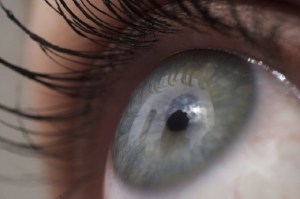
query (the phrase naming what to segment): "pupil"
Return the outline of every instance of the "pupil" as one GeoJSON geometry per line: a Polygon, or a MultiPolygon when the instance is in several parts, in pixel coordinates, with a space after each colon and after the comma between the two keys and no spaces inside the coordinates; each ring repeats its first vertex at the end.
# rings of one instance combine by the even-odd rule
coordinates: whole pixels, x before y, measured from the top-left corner
{"type": "Polygon", "coordinates": [[[187,117],[187,113],[184,112],[180,110],[177,110],[177,111],[171,114],[167,121],[167,125],[170,130],[175,132],[185,130],[187,127],[189,123],[189,118],[187,117]]]}

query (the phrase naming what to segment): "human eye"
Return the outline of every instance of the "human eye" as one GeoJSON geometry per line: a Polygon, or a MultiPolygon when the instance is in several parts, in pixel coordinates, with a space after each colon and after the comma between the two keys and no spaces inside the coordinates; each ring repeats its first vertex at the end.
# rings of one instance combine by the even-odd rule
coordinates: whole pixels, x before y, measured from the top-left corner
{"type": "MultiPolygon", "coordinates": [[[[57,45],[42,38],[23,27],[35,42],[41,45],[43,52],[39,52],[36,59],[32,59],[37,51],[31,49],[28,64],[37,67],[27,71],[3,61],[1,63],[37,83],[30,87],[40,92],[32,94],[32,106],[38,108],[28,112],[17,112],[13,109],[4,109],[34,121],[35,130],[25,129],[36,140],[30,145],[45,157],[49,180],[56,180],[51,189],[51,197],[72,198],[176,198],[263,198],[270,199],[284,197],[295,199],[299,196],[299,149],[298,128],[299,116],[299,73],[297,56],[299,45],[299,19],[296,7],[289,3],[238,1],[168,1],[164,2],[152,1],[102,1],[97,3],[93,1],[79,1],[67,2],[60,0],[42,3],[51,5],[73,30],[73,34],[66,26],[60,28],[62,32],[69,30],[71,34],[52,34],[49,38],[66,45],[57,45]],[[178,131],[167,122],[175,112],[188,117],[188,123],[178,131]],[[199,121],[191,116],[201,109],[206,111],[199,121]],[[202,137],[194,134],[201,132],[207,135],[204,143],[202,137]],[[154,131],[162,136],[152,136],[154,131]],[[188,105],[195,105],[191,112],[188,105]],[[192,137],[187,138],[188,131],[192,137]],[[176,166],[181,168],[174,172],[176,166]],[[175,137],[171,132],[178,133],[175,137]]],[[[40,30],[41,36],[52,29],[40,30]]],[[[185,117],[179,117],[181,123],[185,117]]]]}

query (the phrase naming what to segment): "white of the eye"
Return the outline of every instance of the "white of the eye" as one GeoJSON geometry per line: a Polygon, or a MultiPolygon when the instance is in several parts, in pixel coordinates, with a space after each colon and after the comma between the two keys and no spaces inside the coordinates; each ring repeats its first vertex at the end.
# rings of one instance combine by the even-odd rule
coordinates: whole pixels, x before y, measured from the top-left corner
{"type": "Polygon", "coordinates": [[[296,88],[284,83],[272,73],[266,71],[258,66],[257,75],[258,101],[255,108],[256,111],[242,135],[220,159],[205,172],[188,183],[165,192],[155,193],[144,193],[127,187],[123,184],[119,182],[112,172],[110,163],[108,163],[105,181],[105,199],[122,199],[126,198],[135,199],[187,199],[252,199],[260,198],[267,199],[279,199],[283,198],[298,199],[300,195],[300,122],[300,102],[294,91],[296,88]]]}

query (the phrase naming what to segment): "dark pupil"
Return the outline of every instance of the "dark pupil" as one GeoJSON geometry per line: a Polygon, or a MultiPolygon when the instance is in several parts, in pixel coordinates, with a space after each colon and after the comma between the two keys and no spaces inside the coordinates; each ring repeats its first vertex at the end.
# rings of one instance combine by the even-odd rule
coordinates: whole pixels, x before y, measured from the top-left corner
{"type": "Polygon", "coordinates": [[[189,118],[187,117],[187,113],[184,112],[180,110],[177,110],[177,111],[171,114],[167,121],[167,125],[170,130],[175,132],[185,130],[187,127],[189,123],[189,118]]]}

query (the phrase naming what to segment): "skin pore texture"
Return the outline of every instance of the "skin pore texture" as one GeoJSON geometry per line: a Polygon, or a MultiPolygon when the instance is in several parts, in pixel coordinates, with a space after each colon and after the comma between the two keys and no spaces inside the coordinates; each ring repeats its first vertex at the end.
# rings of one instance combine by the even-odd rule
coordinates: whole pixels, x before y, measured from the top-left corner
{"type": "MultiPolygon", "coordinates": [[[[135,199],[174,198],[183,199],[187,198],[196,199],[254,199],[258,198],[271,199],[297,199],[300,195],[300,157],[300,126],[295,124],[300,124],[300,104],[290,87],[281,82],[274,76],[262,70],[258,73],[257,81],[260,86],[259,91],[257,110],[238,141],[210,168],[200,177],[196,177],[181,186],[161,192],[144,192],[124,185],[113,172],[109,152],[114,133],[123,109],[132,90],[165,58],[179,51],[197,48],[225,48],[246,55],[250,54],[253,58],[264,61],[287,76],[295,85],[300,86],[299,77],[300,71],[297,67],[299,62],[297,55],[300,47],[299,28],[290,28],[300,26],[298,15],[290,23],[286,23],[284,31],[277,41],[282,50],[280,59],[266,61],[262,52],[254,48],[248,43],[238,38],[228,39],[224,36],[207,29],[210,34],[204,35],[200,41],[187,30],[185,34],[192,35],[188,41],[171,42],[175,40],[179,41],[180,36],[163,37],[157,46],[154,45],[146,55],[131,63],[132,67],[125,72],[122,79],[111,87],[106,99],[99,105],[95,105],[95,108],[101,108],[101,115],[104,115],[95,127],[99,133],[99,140],[91,144],[97,158],[93,159],[98,170],[93,179],[78,188],[70,198],[75,199],[135,199]],[[151,56],[157,58],[144,64],[142,60],[151,60],[151,56]],[[138,69],[141,64],[145,65],[143,69],[138,69]]],[[[30,30],[55,44],[73,49],[88,50],[102,50],[106,47],[100,47],[74,33],[61,17],[54,12],[42,1],[34,1],[29,26],[30,30]]],[[[63,184],[53,184],[49,190],[49,199],[58,198],[74,186],[75,182],[79,175],[72,166],[72,158],[75,162],[78,157],[74,153],[77,149],[79,142],[58,150],[63,150],[70,154],[71,159],[69,167],[60,167],[60,163],[55,160],[45,160],[45,175],[62,180],[63,184]]],[[[31,70],[43,73],[65,72],[65,69],[59,66],[47,57],[38,46],[29,41],[25,50],[24,60],[26,66],[32,66],[31,70]]],[[[66,97],[36,84],[32,84],[30,89],[31,103],[38,107],[57,105],[64,103],[78,105],[78,101],[66,97]]],[[[52,130],[53,126],[46,124],[38,124],[36,128],[52,130]]],[[[101,10],[107,11],[106,7],[99,1],[94,0],[101,10]]],[[[39,143],[48,142],[48,138],[35,138],[39,143]]],[[[118,25],[109,18],[105,18],[105,22],[118,25]]],[[[259,1],[246,1],[250,4],[254,3],[260,7],[259,1]]],[[[65,128],[72,124],[64,123],[59,125],[65,128]]],[[[74,12],[80,16],[83,15],[74,8],[74,12]]],[[[264,6],[272,3],[272,1],[265,1],[264,6]]],[[[84,66],[74,65],[79,68],[84,66]]],[[[64,60],[60,60],[63,65],[64,60]]]]}

